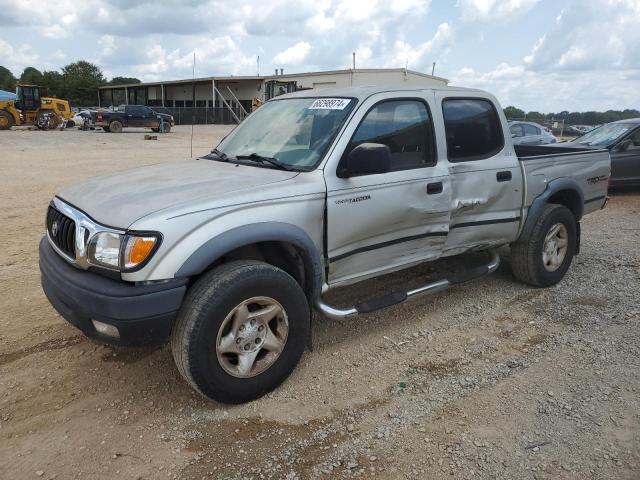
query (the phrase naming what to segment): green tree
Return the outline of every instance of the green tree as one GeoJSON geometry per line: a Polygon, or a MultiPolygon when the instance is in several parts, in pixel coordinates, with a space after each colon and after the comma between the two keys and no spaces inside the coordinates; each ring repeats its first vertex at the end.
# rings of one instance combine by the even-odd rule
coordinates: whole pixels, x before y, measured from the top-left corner
{"type": "Polygon", "coordinates": [[[42,90],[41,94],[44,96],[63,98],[64,94],[64,82],[62,74],[57,71],[44,71],[42,74],[42,90]]]}
{"type": "Polygon", "coordinates": [[[505,108],[504,109],[504,113],[508,120],[521,120],[525,117],[525,112],[522,110],[513,106],[509,106],[505,108]]]}
{"type": "Polygon", "coordinates": [[[134,84],[138,84],[142,82],[138,79],[133,77],[121,77],[117,76],[119,77],[114,77],[107,83],[110,85],[117,85],[134,84]]]}
{"type": "Polygon", "coordinates": [[[33,67],[26,67],[20,77],[20,83],[24,84],[37,85],[41,85],[42,81],[42,73],[37,69],[33,67]]]}
{"type": "Polygon", "coordinates": [[[4,91],[14,92],[16,86],[17,80],[14,76],[11,71],[6,68],[7,67],[0,66],[0,90],[6,90],[4,91]]]}
{"type": "Polygon", "coordinates": [[[100,68],[95,64],[85,61],[78,61],[62,67],[63,91],[64,97],[76,106],[88,106],[97,105],[98,101],[98,87],[106,83],[104,76],[100,68]]]}

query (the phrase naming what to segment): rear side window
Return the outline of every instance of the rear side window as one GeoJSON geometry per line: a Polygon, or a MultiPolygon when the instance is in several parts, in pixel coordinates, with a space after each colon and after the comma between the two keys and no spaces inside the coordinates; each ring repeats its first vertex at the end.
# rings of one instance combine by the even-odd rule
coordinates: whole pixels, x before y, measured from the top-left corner
{"type": "Polygon", "coordinates": [[[524,130],[526,135],[541,135],[541,133],[540,129],[532,125],[526,124],[524,126],[524,130]]]}
{"type": "Polygon", "coordinates": [[[443,111],[447,143],[448,157],[451,162],[456,162],[478,160],[488,158],[496,154],[502,149],[504,142],[501,123],[495,107],[490,101],[483,99],[444,99],[443,104],[443,111]]]}
{"type": "Polygon", "coordinates": [[[391,100],[379,103],[370,110],[357,128],[345,153],[349,153],[354,148],[363,143],[375,143],[387,145],[391,152],[391,171],[396,171],[429,166],[435,164],[435,148],[432,123],[429,112],[425,103],[419,100],[391,100]]]}

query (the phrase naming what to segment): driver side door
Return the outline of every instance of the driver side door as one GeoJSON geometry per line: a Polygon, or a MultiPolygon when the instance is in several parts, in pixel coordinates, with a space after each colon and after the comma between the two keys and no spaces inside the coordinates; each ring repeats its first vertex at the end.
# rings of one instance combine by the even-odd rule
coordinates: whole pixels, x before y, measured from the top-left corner
{"type": "Polygon", "coordinates": [[[438,160],[431,110],[428,100],[421,98],[398,98],[379,101],[369,107],[351,136],[338,165],[336,175],[326,175],[327,187],[327,225],[326,248],[328,259],[329,284],[333,285],[353,283],[383,272],[396,270],[413,263],[439,256],[448,234],[450,215],[450,182],[447,166],[438,160]],[[391,151],[390,172],[353,176],[343,173],[349,152],[362,143],[386,144],[391,151]]]}

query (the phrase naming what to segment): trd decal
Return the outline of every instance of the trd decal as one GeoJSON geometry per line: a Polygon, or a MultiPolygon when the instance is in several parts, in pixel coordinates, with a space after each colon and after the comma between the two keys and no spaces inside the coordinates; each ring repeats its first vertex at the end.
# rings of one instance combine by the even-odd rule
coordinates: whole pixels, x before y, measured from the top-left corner
{"type": "Polygon", "coordinates": [[[588,178],[587,181],[590,184],[595,184],[600,182],[607,181],[609,177],[608,175],[600,175],[602,176],[588,178]]]}
{"type": "Polygon", "coordinates": [[[364,201],[372,199],[370,195],[366,195],[362,196],[334,201],[336,204],[355,203],[364,201]]]}

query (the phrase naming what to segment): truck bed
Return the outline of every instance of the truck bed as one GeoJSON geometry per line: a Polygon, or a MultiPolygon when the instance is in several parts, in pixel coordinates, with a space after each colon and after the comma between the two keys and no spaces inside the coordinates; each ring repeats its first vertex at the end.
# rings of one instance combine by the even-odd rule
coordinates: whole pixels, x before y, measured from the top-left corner
{"type": "Polygon", "coordinates": [[[525,199],[523,213],[527,212],[534,200],[546,190],[550,182],[559,181],[577,183],[583,195],[583,213],[587,214],[602,207],[605,203],[608,187],[608,181],[610,174],[610,158],[608,150],[585,147],[541,146],[532,146],[520,145],[514,147],[517,156],[522,169],[525,182],[525,199]]]}

